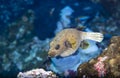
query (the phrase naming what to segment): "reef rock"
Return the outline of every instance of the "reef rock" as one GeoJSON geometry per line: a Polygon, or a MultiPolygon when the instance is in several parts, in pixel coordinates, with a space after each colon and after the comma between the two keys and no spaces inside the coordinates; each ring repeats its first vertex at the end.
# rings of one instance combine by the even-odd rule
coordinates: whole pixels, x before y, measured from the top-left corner
{"type": "Polygon", "coordinates": [[[53,72],[49,71],[45,71],[45,70],[41,68],[42,69],[35,69],[25,72],[22,73],[22,72],[19,73],[17,77],[18,78],[57,78],[57,77],[53,72]]]}
{"type": "Polygon", "coordinates": [[[109,46],[105,49],[104,50],[97,58],[94,58],[89,61],[82,64],[78,67],[77,71],[77,75],[80,77],[87,78],[85,77],[90,78],[96,77],[100,78],[98,77],[107,78],[120,78],[120,60],[119,62],[120,56],[120,36],[115,36],[111,38],[109,46]]]}

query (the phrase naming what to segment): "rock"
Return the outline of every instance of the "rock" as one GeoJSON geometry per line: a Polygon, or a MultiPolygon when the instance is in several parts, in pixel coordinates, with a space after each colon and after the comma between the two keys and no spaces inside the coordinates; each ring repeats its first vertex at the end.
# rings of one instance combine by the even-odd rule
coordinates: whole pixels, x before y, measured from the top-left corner
{"type": "Polygon", "coordinates": [[[19,72],[19,75],[18,73],[17,78],[57,78],[57,76],[51,71],[45,71],[45,70],[41,68],[39,69],[35,69],[25,72],[21,73],[23,72],[19,72]]]}
{"type": "Polygon", "coordinates": [[[120,36],[114,36],[113,38],[112,36],[109,46],[105,49],[104,50],[97,58],[94,58],[87,62],[84,62],[86,63],[80,65],[77,70],[77,74],[80,78],[81,77],[87,78],[85,77],[91,78],[95,77],[110,78],[120,78],[120,60],[119,62],[120,56],[120,36]]]}

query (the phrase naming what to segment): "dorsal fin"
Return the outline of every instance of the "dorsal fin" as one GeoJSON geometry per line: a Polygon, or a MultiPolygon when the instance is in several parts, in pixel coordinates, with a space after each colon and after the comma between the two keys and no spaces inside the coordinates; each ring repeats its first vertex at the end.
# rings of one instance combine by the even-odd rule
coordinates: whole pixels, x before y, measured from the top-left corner
{"type": "Polygon", "coordinates": [[[80,31],[84,30],[85,28],[85,26],[77,26],[76,29],[80,31]]]}

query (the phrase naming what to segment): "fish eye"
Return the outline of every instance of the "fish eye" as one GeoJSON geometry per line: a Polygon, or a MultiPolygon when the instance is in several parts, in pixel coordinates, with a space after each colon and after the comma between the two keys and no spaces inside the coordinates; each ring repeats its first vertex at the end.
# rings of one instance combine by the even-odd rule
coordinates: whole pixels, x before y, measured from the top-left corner
{"type": "Polygon", "coordinates": [[[61,47],[60,46],[58,43],[55,47],[56,51],[57,50],[61,47]]]}

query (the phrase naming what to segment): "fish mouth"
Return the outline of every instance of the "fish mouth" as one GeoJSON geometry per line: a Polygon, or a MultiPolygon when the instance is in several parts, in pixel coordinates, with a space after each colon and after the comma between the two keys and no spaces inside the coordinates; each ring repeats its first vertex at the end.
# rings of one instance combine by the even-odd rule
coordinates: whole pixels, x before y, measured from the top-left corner
{"type": "Polygon", "coordinates": [[[55,57],[57,55],[55,51],[49,51],[48,54],[49,57],[55,57]]]}

